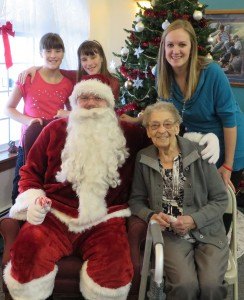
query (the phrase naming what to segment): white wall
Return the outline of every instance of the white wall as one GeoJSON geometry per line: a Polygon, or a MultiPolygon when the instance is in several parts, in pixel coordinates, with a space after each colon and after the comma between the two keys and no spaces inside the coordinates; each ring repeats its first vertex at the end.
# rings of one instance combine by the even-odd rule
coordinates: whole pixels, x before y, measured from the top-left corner
{"type": "Polygon", "coordinates": [[[109,67],[111,61],[114,60],[117,65],[120,64],[120,60],[113,55],[112,52],[119,53],[121,49],[125,44],[124,42],[128,35],[123,29],[131,29],[133,20],[135,15],[138,8],[136,2],[133,0],[89,0],[90,14],[90,34],[89,39],[95,39],[99,41],[102,45],[104,49],[109,67]]]}

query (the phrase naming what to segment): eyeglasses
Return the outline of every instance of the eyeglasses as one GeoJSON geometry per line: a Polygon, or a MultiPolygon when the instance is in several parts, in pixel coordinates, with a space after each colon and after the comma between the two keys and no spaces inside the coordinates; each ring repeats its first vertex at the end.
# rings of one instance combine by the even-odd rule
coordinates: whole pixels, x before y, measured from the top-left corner
{"type": "Polygon", "coordinates": [[[162,123],[160,122],[155,122],[149,123],[149,127],[151,130],[155,130],[159,129],[161,125],[166,129],[168,130],[172,129],[172,128],[176,122],[175,122],[166,121],[162,123]]]}
{"type": "Polygon", "coordinates": [[[90,96],[92,97],[84,96],[79,96],[78,99],[79,100],[83,102],[89,102],[87,101],[92,100],[96,102],[100,102],[104,100],[104,99],[101,98],[96,96],[90,96]]]}

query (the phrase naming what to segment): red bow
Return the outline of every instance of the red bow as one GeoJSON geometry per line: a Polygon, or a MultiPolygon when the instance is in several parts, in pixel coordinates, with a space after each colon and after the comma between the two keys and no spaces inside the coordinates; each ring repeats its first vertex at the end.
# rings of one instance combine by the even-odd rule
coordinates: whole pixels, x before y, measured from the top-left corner
{"type": "Polygon", "coordinates": [[[12,60],[11,52],[10,48],[9,39],[8,35],[14,36],[15,34],[15,33],[12,29],[12,23],[8,21],[8,22],[5,23],[7,24],[0,27],[0,32],[2,35],[4,47],[4,49],[5,63],[7,68],[11,67],[13,65],[12,60]]]}

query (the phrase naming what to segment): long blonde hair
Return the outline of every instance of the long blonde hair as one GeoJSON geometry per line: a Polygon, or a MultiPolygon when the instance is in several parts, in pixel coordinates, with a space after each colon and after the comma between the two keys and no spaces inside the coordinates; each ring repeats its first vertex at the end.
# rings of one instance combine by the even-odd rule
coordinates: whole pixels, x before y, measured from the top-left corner
{"type": "Polygon", "coordinates": [[[172,31],[179,29],[183,29],[189,34],[191,45],[191,51],[188,64],[187,71],[187,82],[186,91],[184,96],[184,100],[190,99],[194,92],[198,83],[199,78],[200,70],[206,66],[211,61],[203,57],[198,55],[198,46],[196,34],[190,22],[184,20],[178,19],[169,25],[162,35],[158,56],[157,68],[158,72],[157,80],[158,90],[158,95],[164,99],[168,99],[170,96],[171,86],[174,75],[173,69],[166,59],[165,54],[165,39],[168,34],[172,31]]]}

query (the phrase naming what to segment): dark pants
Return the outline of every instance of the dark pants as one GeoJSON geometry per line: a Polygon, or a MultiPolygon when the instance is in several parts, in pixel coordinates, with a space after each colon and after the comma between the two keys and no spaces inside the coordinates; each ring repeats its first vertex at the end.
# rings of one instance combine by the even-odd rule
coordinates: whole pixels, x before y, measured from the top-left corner
{"type": "Polygon", "coordinates": [[[15,172],[13,181],[12,198],[12,204],[14,204],[17,197],[19,193],[18,190],[18,183],[20,179],[19,171],[22,166],[23,166],[24,162],[24,156],[23,149],[24,148],[20,147],[18,149],[17,162],[16,160],[15,172]]]}

